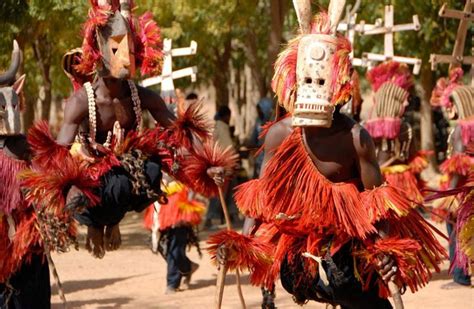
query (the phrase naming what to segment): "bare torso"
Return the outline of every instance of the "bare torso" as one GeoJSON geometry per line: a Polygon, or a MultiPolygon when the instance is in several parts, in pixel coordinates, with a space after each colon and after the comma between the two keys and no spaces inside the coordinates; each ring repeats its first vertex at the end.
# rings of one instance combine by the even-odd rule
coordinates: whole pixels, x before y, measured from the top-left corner
{"type": "MultiPolygon", "coordinates": [[[[360,189],[373,187],[381,184],[381,177],[378,165],[375,157],[374,146],[367,132],[351,119],[341,114],[336,114],[331,128],[314,128],[308,127],[303,129],[303,140],[310,156],[317,169],[329,180],[333,182],[354,182],[360,189]]],[[[265,141],[265,152],[264,166],[273,155],[272,149],[275,150],[293,131],[290,117],[274,125],[270,130],[265,141]]]]}
{"type": "MultiPolygon", "coordinates": [[[[116,120],[125,133],[136,128],[137,124],[137,119],[131,95],[131,91],[129,86],[127,80],[108,80],[100,78],[92,84],[94,92],[96,111],[96,141],[100,143],[105,142],[108,132],[112,131],[116,120]]],[[[76,135],[79,131],[84,132],[89,132],[89,105],[86,90],[83,88],[74,93],[67,101],[65,111],[64,123],[58,136],[58,142],[64,145],[68,145],[72,143],[76,135]]],[[[157,122],[166,127],[169,126],[174,119],[174,115],[169,111],[160,96],[152,91],[137,85],[138,94],[142,111],[148,110],[152,116],[157,122]]]]}

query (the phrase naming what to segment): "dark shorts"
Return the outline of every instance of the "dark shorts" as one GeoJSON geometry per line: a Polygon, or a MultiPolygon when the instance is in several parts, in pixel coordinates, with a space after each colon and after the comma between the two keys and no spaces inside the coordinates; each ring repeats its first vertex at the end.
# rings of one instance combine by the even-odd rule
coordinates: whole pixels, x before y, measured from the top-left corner
{"type": "MultiPolygon", "coordinates": [[[[139,194],[133,194],[132,177],[123,167],[114,167],[101,178],[101,186],[96,194],[101,198],[100,204],[86,209],[83,213],[76,215],[75,218],[82,224],[89,226],[101,226],[118,224],[123,218],[128,211],[133,211],[140,212],[157,200],[147,196],[146,191],[139,194]]],[[[145,160],[144,169],[144,174],[151,189],[157,193],[161,193],[160,185],[162,177],[161,164],[159,158],[155,157],[145,160]]]]}
{"type": "Polygon", "coordinates": [[[368,291],[363,291],[360,282],[354,277],[354,263],[348,245],[337,252],[332,258],[333,264],[323,261],[323,267],[326,271],[329,283],[328,287],[317,275],[315,279],[304,270],[305,257],[301,257],[295,258],[290,265],[286,259],[282,262],[280,275],[282,284],[286,291],[293,295],[296,302],[300,303],[304,303],[309,300],[337,305],[339,305],[344,309],[379,309],[392,308],[389,300],[378,297],[378,289],[374,283],[368,291]]]}

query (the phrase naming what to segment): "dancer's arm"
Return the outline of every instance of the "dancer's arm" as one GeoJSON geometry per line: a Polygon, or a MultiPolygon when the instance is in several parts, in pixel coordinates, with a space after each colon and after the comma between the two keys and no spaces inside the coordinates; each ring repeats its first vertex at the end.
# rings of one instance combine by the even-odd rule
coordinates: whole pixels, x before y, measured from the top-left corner
{"type": "MultiPolygon", "coordinates": [[[[292,129],[290,123],[290,117],[277,123],[272,126],[265,137],[264,148],[264,157],[261,168],[259,177],[263,177],[264,171],[266,167],[267,163],[273,156],[275,151],[291,133],[292,129]]],[[[244,223],[242,233],[245,235],[249,235],[254,227],[256,222],[254,218],[246,217],[244,223]]]]}
{"type": "Polygon", "coordinates": [[[358,159],[358,168],[362,183],[365,189],[369,190],[379,186],[383,183],[382,177],[378,163],[375,153],[375,146],[373,141],[368,132],[359,125],[357,125],[352,129],[354,146],[356,150],[358,159]]]}
{"type": "MultiPolygon", "coordinates": [[[[375,153],[375,146],[372,139],[367,131],[357,124],[353,130],[354,145],[358,156],[358,167],[363,185],[366,190],[370,190],[381,185],[383,180],[375,153]]],[[[397,272],[395,261],[389,256],[380,256],[379,261],[377,265],[378,271],[383,280],[387,282],[393,279],[397,272]]],[[[381,222],[377,225],[378,233],[381,238],[385,238],[390,228],[386,222],[381,222]]]]}
{"type": "Polygon", "coordinates": [[[88,103],[86,94],[84,89],[81,89],[73,94],[66,102],[64,112],[64,120],[57,138],[57,142],[62,145],[66,146],[70,146],[72,142],[73,142],[78,131],[79,127],[83,120],[87,117],[88,113],[88,103]]]}
{"type": "Polygon", "coordinates": [[[159,94],[149,89],[143,87],[137,86],[143,109],[148,110],[156,122],[165,127],[170,127],[176,119],[175,115],[167,108],[166,104],[159,94]]]}

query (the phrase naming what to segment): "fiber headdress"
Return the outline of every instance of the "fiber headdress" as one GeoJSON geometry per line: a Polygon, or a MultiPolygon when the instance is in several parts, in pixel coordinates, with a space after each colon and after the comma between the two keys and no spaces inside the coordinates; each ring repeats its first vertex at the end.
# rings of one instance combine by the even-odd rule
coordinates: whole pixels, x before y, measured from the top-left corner
{"type": "Polygon", "coordinates": [[[440,78],[437,82],[436,86],[432,93],[431,102],[432,106],[445,108],[449,112],[451,116],[457,115],[458,119],[458,123],[461,129],[461,133],[463,144],[467,145],[474,142],[474,87],[466,86],[462,84],[463,72],[461,68],[455,68],[449,72],[449,78],[440,78]]]}
{"type": "Polygon", "coordinates": [[[414,87],[412,75],[407,65],[392,61],[378,65],[367,73],[367,78],[374,92],[374,104],[371,117],[367,122],[365,126],[368,131],[373,138],[394,139],[400,134],[401,121],[405,108],[406,101],[408,97],[410,88],[414,87]]]}
{"type": "Polygon", "coordinates": [[[83,54],[82,60],[77,66],[77,70],[83,74],[89,74],[101,66],[102,54],[99,45],[97,32],[102,27],[106,26],[109,21],[118,11],[125,18],[129,25],[130,32],[134,46],[135,66],[141,68],[141,75],[159,75],[161,71],[163,54],[160,29],[157,24],[153,21],[151,12],[147,12],[136,20],[132,14],[134,7],[132,0],[90,0],[91,7],[88,15],[88,19],[83,26],[83,34],[84,38],[82,46],[83,54]]]}
{"type": "Polygon", "coordinates": [[[272,87],[278,98],[280,105],[293,114],[293,125],[303,126],[308,125],[331,126],[327,119],[332,117],[335,105],[345,103],[350,99],[352,91],[351,72],[352,67],[350,58],[351,44],[345,37],[336,33],[336,29],[344,7],[345,1],[332,1],[327,13],[321,12],[312,18],[310,0],[293,0],[297,12],[300,28],[299,35],[289,42],[287,46],[279,55],[275,64],[275,71],[272,81],[272,87]]]}

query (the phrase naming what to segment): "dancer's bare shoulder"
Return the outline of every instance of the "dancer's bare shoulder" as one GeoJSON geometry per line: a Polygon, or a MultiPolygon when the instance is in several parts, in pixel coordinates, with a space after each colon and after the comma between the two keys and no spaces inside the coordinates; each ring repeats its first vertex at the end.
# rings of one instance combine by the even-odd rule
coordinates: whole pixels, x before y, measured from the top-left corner
{"type": "Polygon", "coordinates": [[[293,129],[291,125],[291,119],[292,118],[288,117],[284,119],[277,122],[270,127],[265,137],[264,148],[265,152],[273,151],[279,147],[288,136],[292,133],[293,129]]]}

